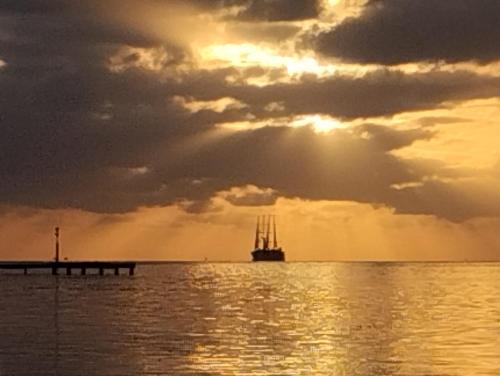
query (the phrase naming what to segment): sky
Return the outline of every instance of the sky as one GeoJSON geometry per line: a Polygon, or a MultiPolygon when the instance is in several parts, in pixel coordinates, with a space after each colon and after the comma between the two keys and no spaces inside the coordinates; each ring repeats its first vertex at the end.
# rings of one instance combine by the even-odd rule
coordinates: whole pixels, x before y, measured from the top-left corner
{"type": "Polygon", "coordinates": [[[0,11],[0,259],[49,259],[53,252],[53,226],[61,226],[62,256],[69,259],[250,260],[257,215],[276,215],[279,240],[290,260],[500,260],[500,43],[500,3],[496,0],[75,0],[1,0],[0,11]]]}

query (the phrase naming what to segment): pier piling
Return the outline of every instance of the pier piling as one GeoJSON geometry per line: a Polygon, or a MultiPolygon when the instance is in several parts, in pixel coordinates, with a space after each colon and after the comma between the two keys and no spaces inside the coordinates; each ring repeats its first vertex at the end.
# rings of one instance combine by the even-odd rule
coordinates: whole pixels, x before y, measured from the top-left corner
{"type": "Polygon", "coordinates": [[[58,275],[61,268],[67,276],[72,275],[74,269],[79,269],[81,275],[87,275],[87,269],[95,270],[97,275],[101,276],[106,275],[105,270],[113,270],[114,275],[120,275],[120,269],[124,269],[128,270],[128,275],[133,276],[135,271],[136,263],[127,261],[61,261],[57,262],[53,261],[27,261],[5,262],[0,261],[0,270],[20,270],[23,274],[27,275],[30,269],[44,269],[49,271],[53,275],[58,275]]]}

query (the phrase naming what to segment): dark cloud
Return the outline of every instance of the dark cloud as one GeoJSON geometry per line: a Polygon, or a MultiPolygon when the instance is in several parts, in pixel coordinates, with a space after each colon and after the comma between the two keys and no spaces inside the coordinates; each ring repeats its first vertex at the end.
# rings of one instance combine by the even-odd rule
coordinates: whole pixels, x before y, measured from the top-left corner
{"type": "MultiPolygon", "coordinates": [[[[480,216],[500,216],[500,194],[493,188],[460,180],[466,175],[462,171],[451,170],[441,162],[429,160],[404,160],[393,155],[392,151],[405,147],[416,141],[431,138],[433,133],[422,129],[399,131],[372,124],[367,124],[348,130],[338,130],[320,136],[307,127],[297,129],[274,127],[237,133],[226,139],[213,143],[170,163],[160,163],[155,169],[159,179],[173,180],[204,175],[209,191],[225,190],[233,186],[244,186],[252,184],[262,187],[271,187],[277,197],[301,198],[312,200],[346,200],[393,207],[397,213],[434,215],[454,221],[461,221],[480,216]]],[[[236,200],[236,204],[255,205],[265,204],[260,194],[248,202],[236,200]]],[[[202,184],[198,184],[199,192],[206,192],[202,184]]],[[[229,195],[229,202],[234,201],[236,195],[229,195]]],[[[480,182],[482,176],[471,176],[480,182]]],[[[500,181],[496,180],[496,186],[500,186],[500,181]]],[[[196,207],[204,207],[201,202],[196,207]]]]}
{"type": "Polygon", "coordinates": [[[404,131],[396,132],[390,128],[372,124],[365,124],[356,128],[356,132],[365,138],[369,138],[373,142],[384,150],[396,150],[412,144],[415,140],[430,139],[436,134],[432,132],[418,128],[404,131]]]}
{"type": "Polygon", "coordinates": [[[448,72],[442,71],[435,71],[423,73],[406,74],[400,71],[382,69],[357,77],[346,75],[338,75],[325,79],[305,79],[298,83],[289,84],[285,83],[272,85],[261,88],[253,87],[228,87],[226,93],[246,103],[252,104],[259,109],[273,102],[283,102],[287,114],[322,113],[345,119],[361,118],[390,115],[410,111],[436,108],[448,101],[457,101],[475,98],[486,98],[500,96],[500,78],[496,77],[478,75],[467,71],[448,72]]]}
{"type": "Polygon", "coordinates": [[[161,44],[163,42],[150,34],[146,35],[124,24],[109,21],[104,15],[100,15],[95,2],[71,2],[62,0],[46,6],[41,3],[37,6],[38,2],[18,2],[22,5],[16,5],[4,2],[0,3],[0,14],[5,17],[0,28],[0,34],[5,34],[8,38],[2,38],[2,52],[15,47],[19,54],[23,48],[32,56],[39,55],[45,56],[62,55],[73,53],[82,53],[91,46],[90,53],[97,47],[112,44],[125,44],[150,47],[161,44]]]}
{"type": "Polygon", "coordinates": [[[480,179],[472,180],[458,180],[451,182],[446,182],[438,180],[429,180],[420,185],[409,187],[396,191],[387,204],[395,208],[395,212],[399,214],[421,214],[425,215],[432,214],[438,217],[447,219],[451,221],[459,222],[478,217],[496,217],[500,216],[500,195],[498,191],[500,180],[498,179],[491,184],[485,185],[480,183],[480,179]],[[468,191],[468,195],[463,193],[468,191]]]}
{"type": "MultiPolygon", "coordinates": [[[[290,38],[292,38],[302,30],[300,26],[295,25],[288,23],[272,23],[264,22],[266,23],[244,22],[233,22],[231,23],[227,23],[226,28],[228,34],[234,33],[235,35],[244,36],[246,41],[253,42],[264,42],[279,43],[290,38]]],[[[238,40],[234,41],[238,43],[238,40]]]]}
{"type": "Polygon", "coordinates": [[[245,20],[256,21],[254,20],[275,21],[290,21],[308,19],[317,17],[321,10],[321,2],[317,0],[252,0],[248,2],[246,9],[238,14],[238,18],[245,20]]]}
{"type": "Polygon", "coordinates": [[[34,14],[55,12],[64,10],[68,10],[73,8],[67,0],[54,0],[50,1],[40,0],[28,0],[24,1],[8,0],[3,0],[0,6],[0,10],[7,12],[27,14],[34,14]]]}
{"type": "Polygon", "coordinates": [[[206,10],[226,9],[232,7],[238,7],[239,11],[232,17],[227,18],[248,21],[292,21],[308,19],[317,17],[321,11],[322,7],[322,1],[320,0],[225,0],[214,0],[210,1],[202,0],[188,0],[189,3],[198,7],[199,9],[206,10]]]}
{"type": "Polygon", "coordinates": [[[404,0],[372,0],[367,4],[359,17],[347,19],[338,25],[318,36],[315,44],[317,49],[323,54],[340,58],[347,61],[362,63],[395,64],[424,61],[444,61],[448,62],[475,61],[482,63],[491,62],[500,59],[500,48],[498,42],[500,34],[500,3],[496,0],[428,0],[424,1],[404,0]]]}
{"type": "Polygon", "coordinates": [[[190,153],[177,160],[165,158],[154,169],[157,174],[173,180],[200,177],[207,179],[211,189],[218,186],[219,190],[226,189],[233,186],[244,186],[254,184],[260,187],[269,187],[277,190],[280,195],[313,199],[337,199],[356,200],[366,202],[381,201],[391,185],[417,179],[405,165],[395,157],[390,155],[388,151],[410,144],[416,139],[429,137],[429,133],[424,131],[386,131],[374,125],[358,128],[353,132],[345,130],[338,130],[326,135],[318,135],[307,127],[296,129],[285,127],[270,127],[253,131],[239,132],[190,153]]]}
{"type": "Polygon", "coordinates": [[[212,198],[218,192],[251,185],[272,189],[273,194],[227,195],[226,199],[236,205],[271,203],[277,196],[333,200],[348,200],[393,206],[397,211],[433,214],[453,218],[493,213],[496,209],[465,210],[462,216],[432,204],[419,205],[414,195],[427,195],[447,188],[446,184],[425,190],[393,188],[411,182],[425,182],[427,176],[439,174],[443,167],[431,162],[408,161],[393,155],[393,151],[434,135],[427,129],[397,130],[370,124],[319,135],[310,128],[271,127],[225,135],[215,130],[214,124],[255,118],[261,120],[271,116],[290,117],[294,115],[321,113],[341,118],[355,118],[394,114],[404,111],[440,107],[444,102],[499,95],[499,79],[467,72],[432,72],[424,74],[406,74],[396,71],[382,70],[359,77],[338,75],[327,79],[305,77],[297,82],[257,87],[244,84],[244,79],[230,84],[227,79],[238,74],[244,77],[270,74],[265,68],[205,70],[196,68],[180,74],[176,68],[188,63],[188,53],[179,48],[129,30],[117,22],[105,22],[63,2],[64,7],[45,8],[43,2],[23,3],[5,2],[0,5],[2,17],[0,45],[1,56],[8,64],[0,70],[0,82],[4,95],[0,96],[0,181],[0,204],[50,208],[70,207],[105,213],[123,213],[145,206],[181,203],[190,212],[214,210],[212,198]],[[218,113],[207,109],[192,113],[174,100],[175,96],[205,100],[233,97],[246,104],[244,108],[234,107],[218,113]],[[141,66],[141,48],[158,50],[169,57],[153,69],[141,66]],[[271,113],[264,108],[271,102],[279,102],[283,108],[271,113]],[[110,70],[113,55],[118,57],[119,70],[110,70]]]}
{"type": "Polygon", "coordinates": [[[427,117],[423,117],[418,119],[418,123],[422,125],[420,126],[427,127],[432,127],[436,125],[442,124],[465,123],[471,122],[471,119],[465,118],[456,117],[452,117],[438,116],[440,117],[433,116],[429,116],[427,117]]]}

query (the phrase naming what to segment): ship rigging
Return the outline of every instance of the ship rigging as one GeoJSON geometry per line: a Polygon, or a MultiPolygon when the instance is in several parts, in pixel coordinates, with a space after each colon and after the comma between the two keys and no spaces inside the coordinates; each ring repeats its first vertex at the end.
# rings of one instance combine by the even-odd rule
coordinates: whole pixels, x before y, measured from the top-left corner
{"type": "Polygon", "coordinates": [[[285,257],[282,248],[278,246],[276,223],[275,216],[268,215],[266,216],[258,216],[256,228],[254,250],[251,252],[253,261],[284,261],[285,257]],[[272,248],[270,245],[272,239],[272,248]],[[272,228],[272,237],[271,234],[271,226],[272,228]]]}

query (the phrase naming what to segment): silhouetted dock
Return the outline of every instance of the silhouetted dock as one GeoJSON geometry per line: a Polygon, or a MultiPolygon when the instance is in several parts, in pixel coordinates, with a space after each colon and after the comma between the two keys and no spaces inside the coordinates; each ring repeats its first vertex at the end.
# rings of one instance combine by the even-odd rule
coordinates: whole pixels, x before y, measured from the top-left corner
{"type": "Polygon", "coordinates": [[[104,275],[106,270],[112,270],[116,276],[120,274],[120,269],[127,269],[130,276],[134,275],[136,263],[132,261],[60,261],[60,246],[59,241],[60,231],[59,227],[55,227],[54,231],[55,241],[55,252],[53,261],[0,261],[0,269],[15,270],[22,270],[26,276],[30,270],[37,269],[43,269],[50,270],[53,275],[58,275],[60,270],[65,271],[66,275],[72,275],[75,270],[80,272],[81,275],[86,275],[88,270],[95,270],[100,276],[104,275]]]}
{"type": "Polygon", "coordinates": [[[125,261],[45,261],[18,261],[14,262],[0,262],[0,269],[15,270],[22,270],[24,274],[28,274],[29,270],[38,269],[38,270],[43,269],[50,270],[53,275],[58,275],[60,270],[65,271],[66,275],[72,275],[73,271],[80,272],[81,275],[86,275],[88,270],[89,271],[95,270],[99,275],[104,275],[106,270],[110,270],[114,272],[114,275],[120,275],[120,269],[128,270],[128,275],[134,275],[136,264],[135,262],[125,261]]]}

